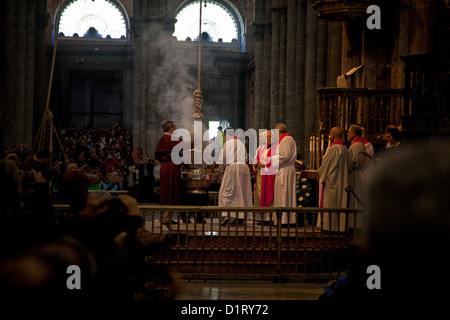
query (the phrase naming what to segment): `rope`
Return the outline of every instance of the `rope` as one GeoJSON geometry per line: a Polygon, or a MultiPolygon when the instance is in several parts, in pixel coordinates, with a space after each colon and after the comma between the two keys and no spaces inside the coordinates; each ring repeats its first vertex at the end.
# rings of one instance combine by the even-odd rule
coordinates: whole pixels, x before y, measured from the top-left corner
{"type": "Polygon", "coordinates": [[[204,118],[204,117],[201,112],[203,101],[203,99],[201,89],[201,55],[202,33],[202,0],[199,1],[200,6],[199,11],[199,25],[198,48],[198,79],[197,90],[194,90],[194,113],[193,117],[197,119],[204,118]]]}
{"type": "Polygon", "coordinates": [[[52,114],[49,108],[54,71],[58,40],[58,36],[59,24],[62,11],[62,0],[59,0],[59,8],[60,8],[56,22],[55,31],[55,35],[53,52],[49,82],[47,95],[46,104],[43,116],[33,148],[36,149],[36,143],[38,143],[38,151],[43,149],[46,135],[47,120],[49,123],[49,151],[51,155],[53,151],[53,130],[57,138],[60,146],[60,147],[65,159],[67,160],[67,157],[65,153],[57,132],[52,120],[52,114]]]}
{"type": "Polygon", "coordinates": [[[202,34],[202,0],[200,0],[199,3],[200,3],[199,14],[199,30],[198,49],[198,86],[197,88],[200,92],[201,90],[201,54],[202,34]]]}

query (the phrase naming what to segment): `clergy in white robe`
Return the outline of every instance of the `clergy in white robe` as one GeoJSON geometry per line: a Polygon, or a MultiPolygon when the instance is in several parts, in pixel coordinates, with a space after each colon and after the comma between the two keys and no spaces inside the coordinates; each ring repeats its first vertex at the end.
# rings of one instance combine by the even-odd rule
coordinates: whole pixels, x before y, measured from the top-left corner
{"type": "MultiPolygon", "coordinates": [[[[349,153],[349,184],[354,192],[350,194],[349,203],[349,208],[364,208],[366,204],[365,203],[367,190],[366,187],[366,166],[369,160],[361,153],[366,151],[364,141],[361,136],[362,132],[361,128],[356,125],[351,125],[348,132],[348,138],[351,143],[348,151],[349,153]]],[[[363,218],[361,214],[357,214],[356,228],[363,228],[363,218]]],[[[349,228],[354,228],[354,219],[353,214],[349,214],[349,228]]]]}
{"type": "MultiPolygon", "coordinates": [[[[330,208],[346,208],[348,195],[345,189],[348,185],[348,172],[349,164],[348,151],[342,139],[344,132],[342,128],[334,127],[330,132],[332,144],[327,149],[318,172],[319,178],[319,207],[330,208]]],[[[323,215],[319,215],[317,222],[317,227],[321,228],[328,231],[345,231],[345,227],[346,217],[344,213],[323,213],[323,215]]]]}
{"type": "MultiPolygon", "coordinates": [[[[226,129],[226,141],[219,154],[218,163],[225,168],[219,191],[218,207],[253,207],[250,169],[246,162],[246,154],[247,156],[245,145],[235,136],[229,134],[233,129],[226,129]]],[[[231,212],[229,218],[232,220],[237,219],[244,219],[246,215],[242,212],[238,212],[238,216],[235,212],[231,212]]],[[[223,211],[222,216],[223,219],[228,218],[228,213],[223,211]]],[[[250,214],[247,214],[247,219],[250,219],[250,214]]]]}
{"type": "MultiPolygon", "coordinates": [[[[278,167],[278,171],[275,175],[274,188],[274,194],[273,207],[297,207],[296,188],[296,174],[295,163],[297,156],[297,149],[295,141],[288,133],[285,125],[280,123],[275,126],[275,129],[278,129],[279,135],[278,145],[275,153],[272,157],[272,165],[278,167]]],[[[293,212],[282,212],[281,224],[285,225],[290,224],[294,224],[296,221],[296,214],[293,212]]],[[[274,224],[278,224],[275,216],[273,219],[274,224]]]]}

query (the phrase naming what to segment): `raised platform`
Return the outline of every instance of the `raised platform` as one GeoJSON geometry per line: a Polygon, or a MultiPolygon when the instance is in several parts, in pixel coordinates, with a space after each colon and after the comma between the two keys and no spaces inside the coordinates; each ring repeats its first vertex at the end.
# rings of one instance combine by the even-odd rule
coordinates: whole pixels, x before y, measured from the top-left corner
{"type": "Polygon", "coordinates": [[[205,217],[205,223],[194,223],[194,217],[191,223],[185,223],[180,220],[178,224],[162,225],[159,220],[153,217],[147,217],[145,221],[146,235],[150,241],[156,237],[163,240],[165,245],[159,250],[148,256],[148,262],[166,264],[174,271],[189,279],[196,278],[210,279],[231,278],[252,278],[321,277],[325,275],[337,275],[345,271],[348,247],[353,238],[350,234],[326,232],[317,227],[307,223],[302,225],[298,223],[287,226],[261,225],[255,220],[247,220],[245,225],[240,226],[232,225],[220,226],[221,220],[217,217],[205,217]]]}

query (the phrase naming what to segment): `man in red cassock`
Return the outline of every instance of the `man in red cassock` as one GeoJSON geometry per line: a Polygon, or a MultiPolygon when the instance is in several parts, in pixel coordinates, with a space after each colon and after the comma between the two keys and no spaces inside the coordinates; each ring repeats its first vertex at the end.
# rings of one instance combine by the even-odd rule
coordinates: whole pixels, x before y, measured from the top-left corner
{"type": "MultiPolygon", "coordinates": [[[[182,198],[182,186],[180,166],[174,163],[171,158],[172,149],[181,141],[178,139],[172,141],[172,134],[176,127],[173,121],[168,120],[163,123],[163,129],[164,133],[158,143],[155,154],[155,158],[159,160],[161,164],[160,173],[160,205],[180,205],[182,198]]],[[[162,217],[162,224],[174,224],[178,222],[172,219],[172,214],[165,212],[162,217]]]]}

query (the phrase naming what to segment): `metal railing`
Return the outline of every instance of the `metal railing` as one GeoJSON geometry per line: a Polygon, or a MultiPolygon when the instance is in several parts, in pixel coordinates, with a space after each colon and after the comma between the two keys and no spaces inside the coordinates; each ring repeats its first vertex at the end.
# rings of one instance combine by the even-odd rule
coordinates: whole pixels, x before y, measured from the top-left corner
{"type": "MultiPolygon", "coordinates": [[[[209,206],[194,207],[139,205],[145,229],[145,244],[164,243],[158,250],[151,251],[145,258],[148,263],[164,264],[187,279],[218,279],[222,278],[257,279],[308,279],[336,277],[346,272],[350,257],[350,246],[359,240],[362,230],[353,226],[361,226],[364,215],[363,211],[354,209],[316,208],[287,208],[225,207],[209,206]],[[176,223],[170,224],[162,224],[162,214],[169,214],[176,223]],[[243,220],[223,225],[225,218],[232,219],[236,214],[243,220]],[[287,217],[291,224],[282,224],[287,217]]],[[[64,205],[55,205],[56,212],[63,215],[68,208],[64,205]]]]}

